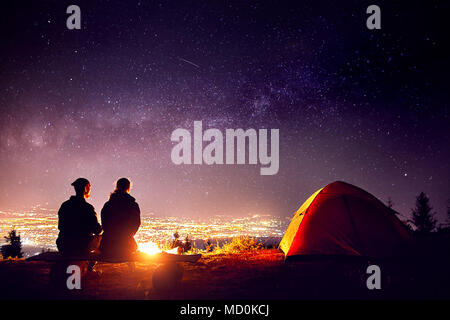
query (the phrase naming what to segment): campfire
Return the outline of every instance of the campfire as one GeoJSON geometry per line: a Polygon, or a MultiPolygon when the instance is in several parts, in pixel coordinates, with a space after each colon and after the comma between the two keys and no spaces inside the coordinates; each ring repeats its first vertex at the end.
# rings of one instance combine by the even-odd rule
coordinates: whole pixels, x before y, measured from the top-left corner
{"type": "Polygon", "coordinates": [[[177,252],[178,248],[174,248],[169,250],[161,250],[157,244],[153,242],[147,242],[145,243],[139,243],[138,246],[138,251],[151,255],[164,252],[173,254],[177,254],[177,252]]]}

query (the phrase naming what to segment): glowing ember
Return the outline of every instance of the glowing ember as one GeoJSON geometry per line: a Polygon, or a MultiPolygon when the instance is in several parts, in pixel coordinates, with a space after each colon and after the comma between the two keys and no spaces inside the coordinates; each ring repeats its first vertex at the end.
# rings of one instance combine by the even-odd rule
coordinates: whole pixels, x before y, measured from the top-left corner
{"type": "Polygon", "coordinates": [[[138,250],[147,254],[153,255],[154,254],[162,252],[156,244],[152,242],[149,242],[145,243],[139,243],[138,248],[138,250]]]}
{"type": "MultiPolygon", "coordinates": [[[[138,246],[138,251],[151,255],[163,252],[158,246],[158,245],[153,242],[147,242],[145,243],[139,243],[138,246]]],[[[174,249],[166,250],[164,252],[173,254],[177,254],[178,248],[172,248],[174,249]]]]}

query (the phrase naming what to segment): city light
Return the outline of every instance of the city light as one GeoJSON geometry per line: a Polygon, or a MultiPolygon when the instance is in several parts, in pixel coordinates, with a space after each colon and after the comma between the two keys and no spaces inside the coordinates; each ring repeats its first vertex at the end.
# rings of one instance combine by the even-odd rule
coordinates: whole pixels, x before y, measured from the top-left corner
{"type": "MultiPolygon", "coordinates": [[[[175,231],[179,234],[179,240],[183,242],[187,236],[195,249],[204,249],[206,241],[215,244],[219,241],[225,241],[234,237],[247,236],[262,239],[271,239],[275,242],[281,238],[290,220],[265,214],[252,214],[242,217],[219,215],[203,218],[181,217],[168,217],[142,214],[141,225],[135,237],[139,251],[149,254],[154,254],[164,251],[160,248],[168,248],[174,239],[175,231]]],[[[26,212],[12,212],[0,211],[0,236],[5,235],[14,228],[21,237],[25,255],[31,255],[43,249],[57,250],[55,242],[59,232],[57,210],[43,209],[37,206],[26,212]],[[33,252],[26,251],[33,248],[33,252]]],[[[165,252],[176,253],[176,248],[165,252]]],[[[4,241],[2,236],[0,242],[4,241]]]]}

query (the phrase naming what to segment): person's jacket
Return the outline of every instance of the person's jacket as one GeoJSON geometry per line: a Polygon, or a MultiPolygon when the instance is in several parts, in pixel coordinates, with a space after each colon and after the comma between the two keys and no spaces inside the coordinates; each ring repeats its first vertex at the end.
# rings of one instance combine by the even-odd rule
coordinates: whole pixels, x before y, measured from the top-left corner
{"type": "Polygon", "coordinates": [[[85,201],[85,199],[81,197],[71,196],[69,200],[65,201],[61,206],[58,212],[58,224],[59,234],[56,242],[59,251],[64,254],[79,253],[86,253],[93,236],[101,233],[102,229],[101,225],[98,222],[96,213],[93,206],[85,201]]]}
{"type": "Polygon", "coordinates": [[[125,256],[134,252],[137,250],[137,245],[134,239],[134,236],[138,230],[141,222],[140,217],[140,209],[134,198],[127,193],[115,193],[117,192],[111,194],[109,201],[106,202],[101,212],[101,219],[104,232],[100,246],[100,250],[104,255],[115,256],[125,256]]]}

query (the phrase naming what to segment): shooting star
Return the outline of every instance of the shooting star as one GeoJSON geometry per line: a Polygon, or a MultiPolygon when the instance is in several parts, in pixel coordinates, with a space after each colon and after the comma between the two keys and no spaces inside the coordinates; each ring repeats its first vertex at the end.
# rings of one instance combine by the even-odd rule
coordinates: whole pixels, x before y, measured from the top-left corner
{"type": "Polygon", "coordinates": [[[197,68],[200,68],[200,66],[192,62],[182,58],[178,57],[179,60],[189,64],[197,68]]]}

